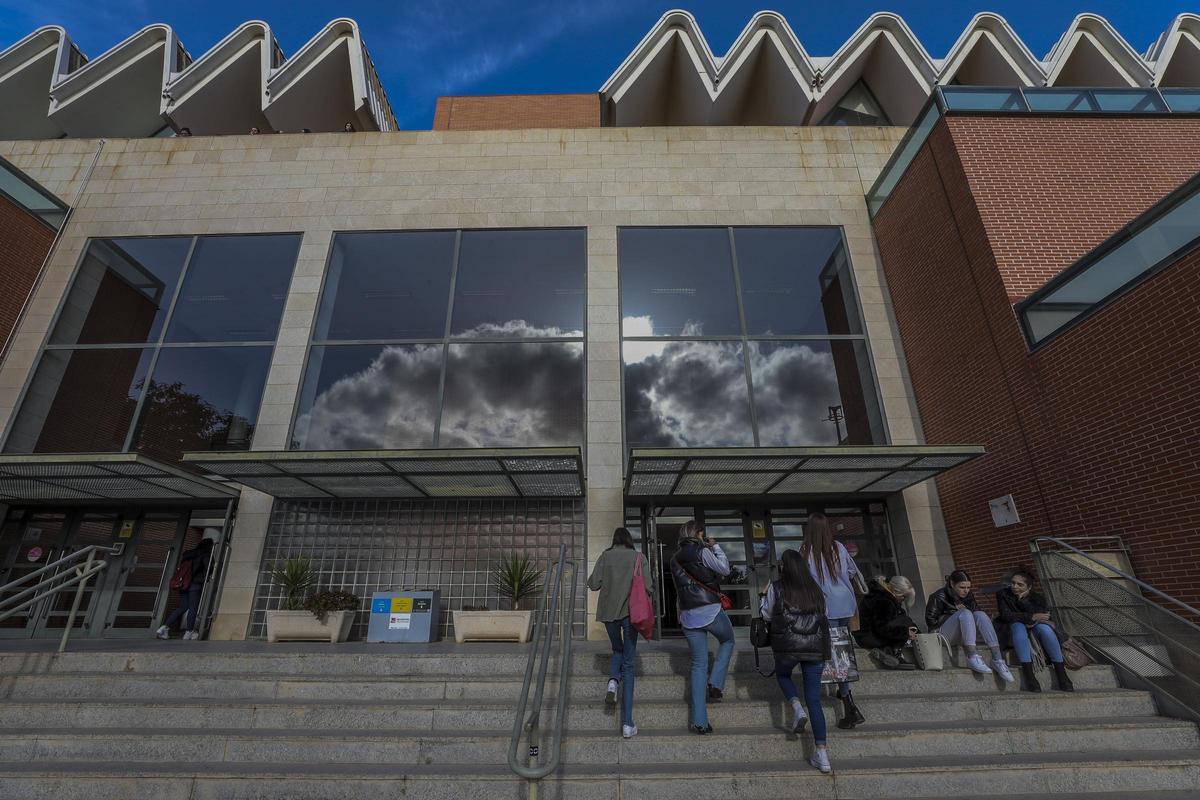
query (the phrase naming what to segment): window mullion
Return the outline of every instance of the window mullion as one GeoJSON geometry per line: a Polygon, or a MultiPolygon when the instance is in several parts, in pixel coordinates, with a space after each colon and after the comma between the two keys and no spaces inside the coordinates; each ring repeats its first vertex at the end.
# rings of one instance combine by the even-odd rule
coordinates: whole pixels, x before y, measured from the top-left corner
{"type": "Polygon", "coordinates": [[[754,390],[749,351],[748,330],[744,308],[740,273],[733,227],[729,227],[727,231],[734,279],[734,285],[739,319],[745,378],[748,394],[748,401],[753,445],[759,446],[759,432],[755,402],[754,390]]]}
{"type": "Polygon", "coordinates": [[[442,347],[442,355],[438,389],[436,415],[433,438],[433,447],[437,448],[440,444],[440,432],[444,406],[444,397],[446,376],[448,361],[448,350],[451,333],[457,279],[461,249],[462,229],[455,231],[455,239],[449,288],[449,295],[442,347]]]}

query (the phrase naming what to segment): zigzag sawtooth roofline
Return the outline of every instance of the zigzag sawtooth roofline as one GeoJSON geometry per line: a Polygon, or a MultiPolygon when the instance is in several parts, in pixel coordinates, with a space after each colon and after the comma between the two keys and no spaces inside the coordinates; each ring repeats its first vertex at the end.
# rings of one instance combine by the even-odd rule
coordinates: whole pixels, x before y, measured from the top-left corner
{"type": "MultiPolygon", "coordinates": [[[[811,56],[782,16],[769,10],[754,15],[723,56],[715,55],[693,14],[676,8],[661,17],[599,89],[603,102],[619,104],[643,75],[644,69],[671,36],[682,36],[698,63],[698,70],[714,103],[735,74],[748,62],[748,51],[757,44],[756,33],[769,28],[796,80],[810,83],[802,88],[811,100],[819,102],[826,93],[822,85],[831,85],[883,42],[876,42],[864,50],[862,45],[881,30],[891,34],[891,42],[905,66],[931,89],[933,85],[954,81],[964,62],[987,35],[1014,73],[1013,78],[1025,85],[1063,85],[1057,80],[1072,58],[1077,41],[1085,34],[1112,66],[1112,74],[1099,77],[1115,86],[1151,86],[1162,78],[1181,34],[1200,37],[1200,15],[1180,14],[1144,56],[1138,54],[1104,17],[1088,13],[1078,15],[1044,58],[1038,59],[1006,20],[999,14],[984,11],[974,16],[943,59],[933,59],[899,15],[884,12],[873,14],[829,57],[811,56]]],[[[1200,73],[1188,81],[1200,87],[1200,73]]]]}
{"type": "MultiPolygon", "coordinates": [[[[328,23],[289,59],[283,59],[268,23],[257,19],[241,24],[193,62],[170,25],[158,23],[146,26],[91,61],[72,57],[74,46],[66,31],[58,26],[43,26],[0,53],[0,80],[19,80],[26,63],[57,41],[58,51],[54,72],[46,89],[51,101],[45,107],[22,109],[18,112],[52,115],[100,84],[121,79],[120,71],[146,57],[152,48],[163,47],[162,79],[155,90],[154,100],[160,105],[164,124],[171,122],[171,115],[195,91],[243,55],[247,46],[259,42],[261,47],[258,91],[262,95],[261,105],[264,113],[271,107],[272,94],[281,95],[303,84],[303,76],[321,61],[321,53],[344,37],[350,46],[349,81],[354,96],[343,101],[360,109],[362,118],[373,121],[379,130],[395,130],[397,125],[355,20],[339,17],[328,23]],[[71,62],[86,61],[71,72],[71,62]]],[[[142,98],[147,86],[143,83],[127,88],[142,98]]],[[[243,128],[229,133],[246,132],[243,128]]]]}

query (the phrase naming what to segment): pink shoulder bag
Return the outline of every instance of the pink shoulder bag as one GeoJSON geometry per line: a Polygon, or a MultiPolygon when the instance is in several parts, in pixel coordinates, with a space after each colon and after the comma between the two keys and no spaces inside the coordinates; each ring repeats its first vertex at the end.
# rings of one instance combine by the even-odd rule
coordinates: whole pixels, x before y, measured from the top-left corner
{"type": "Polygon", "coordinates": [[[646,587],[643,572],[644,558],[639,554],[636,562],[630,589],[629,600],[630,623],[647,640],[652,639],[655,621],[651,602],[646,587]]]}

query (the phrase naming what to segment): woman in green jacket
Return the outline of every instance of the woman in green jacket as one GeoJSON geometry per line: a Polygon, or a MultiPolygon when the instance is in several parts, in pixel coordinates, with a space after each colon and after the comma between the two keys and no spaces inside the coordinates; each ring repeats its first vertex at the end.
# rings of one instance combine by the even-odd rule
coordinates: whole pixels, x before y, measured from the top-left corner
{"type": "Polygon", "coordinates": [[[588,581],[589,589],[599,592],[596,619],[604,624],[612,645],[609,680],[607,685],[606,703],[615,706],[618,686],[622,689],[621,725],[623,738],[630,738],[638,733],[633,718],[634,664],[636,652],[637,632],[630,620],[629,597],[636,565],[641,561],[644,569],[644,557],[636,550],[631,533],[622,527],[615,530],[611,546],[602,552],[588,581]]]}

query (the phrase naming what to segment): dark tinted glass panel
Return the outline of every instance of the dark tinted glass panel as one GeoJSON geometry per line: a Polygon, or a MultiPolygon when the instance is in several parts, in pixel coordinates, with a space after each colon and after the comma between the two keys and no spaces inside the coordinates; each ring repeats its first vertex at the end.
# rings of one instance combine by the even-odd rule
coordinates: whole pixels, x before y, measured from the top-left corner
{"type": "Polygon", "coordinates": [[[265,236],[221,236],[201,237],[198,241],[168,329],[167,342],[273,341],[276,336],[300,241],[297,235],[269,235],[265,236]]]}
{"type": "Polygon", "coordinates": [[[157,340],[192,241],[190,237],[95,240],[90,242],[58,321],[51,342],[57,344],[84,343],[149,343],[157,340]]]}
{"type": "Polygon", "coordinates": [[[191,451],[248,449],[254,430],[271,355],[272,347],[243,347],[166,348],[161,351],[150,382],[134,441],[134,450],[156,457],[177,461],[182,453],[191,451]]]}
{"type": "Polygon", "coordinates": [[[626,437],[628,446],[661,447],[748,446],[753,444],[744,361],[740,342],[627,342],[623,342],[626,437]]]}
{"type": "Polygon", "coordinates": [[[1101,111],[1114,112],[1164,113],[1168,111],[1162,99],[1155,90],[1117,90],[1093,89],[1092,96],[1101,111]]]}
{"type": "Polygon", "coordinates": [[[735,237],[747,330],[750,335],[763,334],[786,335],[857,334],[862,332],[840,230],[836,228],[736,228],[735,237]]]}
{"type": "Polygon", "coordinates": [[[865,346],[861,341],[750,342],[749,351],[761,447],[875,443],[873,418],[876,414],[873,396],[863,389],[869,385],[865,346]],[[830,420],[831,408],[837,409],[838,421],[830,420]]]}
{"type": "Polygon", "coordinates": [[[341,449],[394,449],[432,446],[443,348],[439,345],[368,345],[316,346],[311,349],[292,441],[292,448],[318,450],[341,449]]]}
{"type": "Polygon", "coordinates": [[[315,340],[378,339],[417,339],[440,338],[444,336],[455,235],[452,231],[438,232],[407,232],[339,234],[335,237],[326,276],[323,298],[314,336],[315,340]]]}
{"type": "Polygon", "coordinates": [[[152,350],[142,349],[105,349],[101,350],[52,350],[44,353],[5,448],[9,452],[110,452],[122,450],[139,394],[142,390],[152,350]]]}
{"type": "Polygon", "coordinates": [[[619,231],[619,250],[623,336],[705,336],[738,335],[740,330],[728,234],[725,228],[624,228],[619,231]]]}
{"type": "Polygon", "coordinates": [[[583,442],[583,393],[584,363],[582,342],[548,343],[454,344],[449,347],[439,447],[475,447],[577,445],[583,442]]]}
{"type": "Polygon", "coordinates": [[[582,336],[584,323],[586,263],[586,232],[581,229],[564,230],[507,230],[463,232],[455,290],[452,335],[458,338],[477,337],[527,337],[582,336]]]}
{"type": "Polygon", "coordinates": [[[1025,96],[1031,111],[1057,111],[1090,112],[1099,110],[1087,90],[1060,89],[1025,89],[1025,96]]]}

